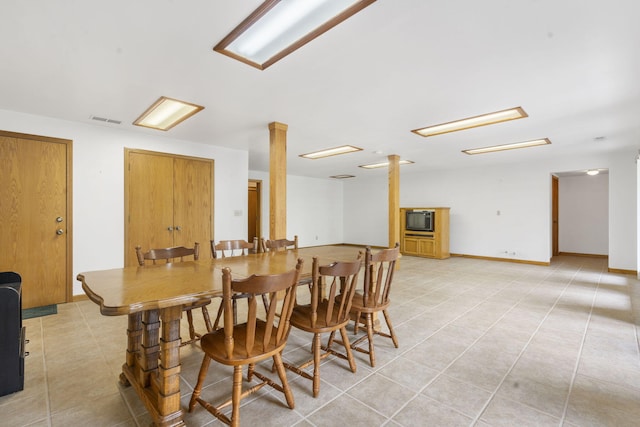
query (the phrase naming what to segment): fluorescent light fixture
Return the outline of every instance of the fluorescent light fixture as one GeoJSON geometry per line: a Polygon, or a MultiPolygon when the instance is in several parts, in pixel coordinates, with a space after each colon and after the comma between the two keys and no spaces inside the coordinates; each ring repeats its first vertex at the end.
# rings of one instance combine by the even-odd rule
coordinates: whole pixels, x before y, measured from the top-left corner
{"type": "Polygon", "coordinates": [[[299,156],[304,158],[315,159],[327,157],[359,151],[363,150],[360,148],[348,145],[342,146],[333,148],[319,151],[300,155],[299,156]]]}
{"type": "Polygon", "coordinates": [[[479,154],[499,151],[515,149],[524,148],[543,145],[551,144],[551,141],[547,138],[543,139],[540,139],[522,142],[507,144],[474,149],[463,150],[464,153],[472,155],[473,154],[479,154]]]}
{"type": "Polygon", "coordinates": [[[374,2],[374,0],[266,0],[247,18],[213,48],[213,50],[262,70],[276,62],[374,2]]]}
{"type": "MultiPolygon", "coordinates": [[[[367,169],[371,169],[378,168],[387,167],[389,164],[388,160],[384,162],[376,163],[375,164],[361,165],[359,167],[367,169]]],[[[407,164],[411,164],[415,163],[413,161],[405,160],[400,160],[399,163],[401,165],[407,164]]]]}
{"type": "Polygon", "coordinates": [[[340,175],[329,176],[331,177],[329,178],[340,179],[345,179],[352,178],[356,177],[354,175],[342,174],[340,175]]]}
{"type": "Polygon", "coordinates": [[[204,109],[204,107],[175,99],[169,98],[162,96],[139,117],[133,124],[136,125],[166,131],[195,114],[204,109]]]}
{"type": "Polygon", "coordinates": [[[411,131],[417,134],[426,137],[462,130],[518,119],[528,117],[527,113],[520,107],[494,112],[442,124],[435,125],[413,130],[411,131]]]}
{"type": "Polygon", "coordinates": [[[587,170],[586,174],[592,176],[598,175],[599,174],[599,170],[598,169],[595,169],[591,170],[587,170]]]}

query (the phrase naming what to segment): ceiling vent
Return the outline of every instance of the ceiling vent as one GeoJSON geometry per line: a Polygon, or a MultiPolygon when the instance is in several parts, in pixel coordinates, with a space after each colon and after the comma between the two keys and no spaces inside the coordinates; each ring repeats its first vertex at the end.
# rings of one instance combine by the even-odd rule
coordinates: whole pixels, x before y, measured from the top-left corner
{"type": "Polygon", "coordinates": [[[122,122],[119,120],[111,119],[95,116],[94,116],[89,117],[93,120],[105,123],[118,124],[119,126],[122,122]]]}

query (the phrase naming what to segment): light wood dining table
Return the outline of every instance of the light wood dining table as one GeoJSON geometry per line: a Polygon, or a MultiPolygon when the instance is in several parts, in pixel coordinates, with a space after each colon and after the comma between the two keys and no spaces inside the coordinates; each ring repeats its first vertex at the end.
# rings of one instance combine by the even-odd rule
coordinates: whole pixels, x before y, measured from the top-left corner
{"type": "Polygon", "coordinates": [[[363,248],[343,245],[331,245],[302,248],[278,252],[261,253],[235,257],[189,261],[141,267],[137,266],[79,273],[77,277],[90,300],[99,305],[102,314],[107,316],[128,315],[126,356],[120,377],[121,384],[133,387],[149,412],[156,426],[184,426],[180,397],[180,323],[183,305],[203,298],[220,297],[222,293],[222,268],[229,267],[234,277],[247,277],[253,274],[278,274],[295,268],[298,257],[305,260],[300,279],[311,277],[312,257],[318,257],[321,264],[326,264],[336,261],[354,261],[363,248]]]}

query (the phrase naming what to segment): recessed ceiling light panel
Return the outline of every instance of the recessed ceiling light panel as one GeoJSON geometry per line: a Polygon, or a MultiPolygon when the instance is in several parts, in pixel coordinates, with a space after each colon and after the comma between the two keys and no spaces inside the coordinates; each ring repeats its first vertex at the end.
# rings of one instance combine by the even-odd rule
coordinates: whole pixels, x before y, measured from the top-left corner
{"type": "Polygon", "coordinates": [[[263,70],[369,5],[376,0],[267,0],[220,42],[214,47],[214,51],[218,52],[260,69],[263,70]]]}
{"type": "Polygon", "coordinates": [[[551,144],[551,141],[547,138],[541,139],[521,142],[501,145],[473,149],[463,150],[464,153],[472,155],[475,154],[480,154],[499,151],[509,150],[551,144]]]}
{"type": "Polygon", "coordinates": [[[136,125],[165,131],[170,129],[205,108],[204,107],[175,99],[169,98],[162,96],[139,117],[133,124],[136,125]]]}
{"type": "Polygon", "coordinates": [[[348,145],[333,148],[319,151],[300,155],[302,157],[311,159],[315,159],[354,152],[363,150],[360,148],[348,145]]]}
{"type": "MultiPolygon", "coordinates": [[[[360,165],[359,167],[367,169],[372,169],[386,167],[389,165],[389,161],[384,161],[386,162],[374,163],[375,164],[360,165]]],[[[400,160],[399,163],[401,165],[409,164],[413,164],[415,162],[408,160],[400,160]]]]}
{"type": "Polygon", "coordinates": [[[467,129],[518,119],[528,117],[527,113],[519,106],[514,108],[495,112],[454,121],[413,130],[411,131],[417,134],[426,137],[467,129]]]}

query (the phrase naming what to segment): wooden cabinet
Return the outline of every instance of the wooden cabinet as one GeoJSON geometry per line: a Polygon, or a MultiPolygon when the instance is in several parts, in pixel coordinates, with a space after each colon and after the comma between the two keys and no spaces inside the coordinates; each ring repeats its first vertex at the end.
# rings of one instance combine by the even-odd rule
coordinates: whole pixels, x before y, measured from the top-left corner
{"type": "Polygon", "coordinates": [[[418,207],[414,208],[400,208],[400,219],[401,227],[400,231],[401,239],[401,253],[408,255],[418,256],[441,259],[450,257],[449,248],[449,212],[450,208],[441,207],[433,208],[418,207]],[[407,212],[414,212],[417,211],[427,211],[432,212],[433,226],[432,231],[414,230],[407,229],[407,212]]]}
{"type": "Polygon", "coordinates": [[[137,150],[126,150],[125,189],[125,265],[136,265],[135,246],[140,245],[144,250],[182,245],[192,247],[195,241],[207,249],[209,240],[213,237],[213,160],[187,157],[137,150]]]}

